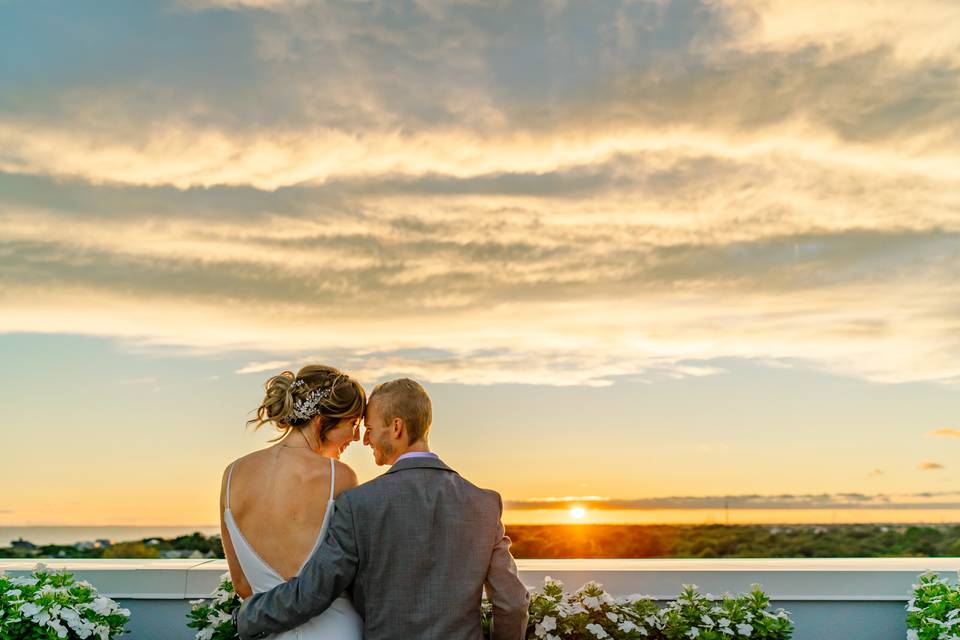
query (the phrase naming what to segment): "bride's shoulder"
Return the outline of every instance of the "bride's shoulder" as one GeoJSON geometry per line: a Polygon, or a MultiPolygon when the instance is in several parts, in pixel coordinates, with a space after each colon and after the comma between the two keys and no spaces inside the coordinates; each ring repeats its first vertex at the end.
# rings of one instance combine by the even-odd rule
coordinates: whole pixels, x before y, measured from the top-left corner
{"type": "Polygon", "coordinates": [[[337,495],[342,492],[353,488],[358,485],[358,480],[355,471],[348,465],[338,460],[334,460],[335,476],[335,481],[334,490],[337,495]]]}
{"type": "Polygon", "coordinates": [[[227,464],[223,471],[222,476],[223,483],[225,484],[232,471],[234,476],[237,476],[237,471],[240,467],[255,461],[259,458],[262,452],[258,451],[255,451],[240,457],[227,464]]]}

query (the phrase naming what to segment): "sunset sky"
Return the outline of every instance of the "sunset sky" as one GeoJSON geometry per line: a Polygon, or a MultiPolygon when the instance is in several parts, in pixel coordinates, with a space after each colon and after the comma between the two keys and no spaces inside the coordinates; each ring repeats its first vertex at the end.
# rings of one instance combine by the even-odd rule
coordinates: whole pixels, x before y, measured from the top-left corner
{"type": "MultiPolygon", "coordinates": [[[[584,505],[589,519],[626,510],[682,511],[721,504],[794,519],[797,512],[904,510],[923,506],[960,521],[960,5],[952,0],[449,1],[169,0],[164,2],[0,0],[0,397],[6,422],[0,431],[0,524],[205,524],[214,522],[223,465],[269,439],[244,427],[269,375],[315,361],[337,365],[368,385],[405,374],[423,382],[435,401],[433,448],[468,479],[502,492],[512,521],[568,520],[571,507],[584,505]]],[[[365,480],[379,472],[357,444],[344,457],[365,480]]]]}

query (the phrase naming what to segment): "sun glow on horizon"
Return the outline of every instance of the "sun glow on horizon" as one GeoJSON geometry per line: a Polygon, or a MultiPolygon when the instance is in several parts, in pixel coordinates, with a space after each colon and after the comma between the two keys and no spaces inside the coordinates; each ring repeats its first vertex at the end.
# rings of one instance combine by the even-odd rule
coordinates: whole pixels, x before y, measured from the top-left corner
{"type": "Polygon", "coordinates": [[[583,520],[586,515],[586,509],[581,506],[575,506],[570,509],[570,517],[575,520],[583,520]]]}

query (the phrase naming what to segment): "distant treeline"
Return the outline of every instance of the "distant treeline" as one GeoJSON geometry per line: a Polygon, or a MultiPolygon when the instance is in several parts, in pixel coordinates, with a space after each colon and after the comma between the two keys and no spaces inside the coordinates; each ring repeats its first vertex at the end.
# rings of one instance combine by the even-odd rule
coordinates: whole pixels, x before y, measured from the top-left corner
{"type": "MultiPolygon", "coordinates": [[[[505,528],[513,542],[512,551],[516,558],[731,558],[876,557],[902,557],[917,556],[950,557],[960,556],[960,525],[829,525],[757,526],[593,525],[512,525],[505,528]]],[[[196,552],[224,557],[220,537],[196,533],[166,540],[149,539],[118,543],[104,548],[84,549],[60,545],[41,546],[28,553],[22,549],[0,548],[0,557],[75,558],[159,558],[169,551],[196,552]]]]}
{"type": "Polygon", "coordinates": [[[701,526],[645,525],[526,525],[506,527],[513,542],[512,551],[517,558],[752,558],[960,556],[960,526],[846,525],[746,526],[705,525],[701,526]]]}
{"type": "Polygon", "coordinates": [[[153,538],[115,543],[110,545],[92,548],[79,547],[75,545],[38,545],[35,549],[17,548],[0,548],[0,557],[17,558],[29,557],[42,558],[141,558],[146,559],[161,558],[170,552],[179,552],[184,555],[193,552],[201,554],[211,554],[219,559],[224,557],[220,536],[206,536],[198,532],[169,539],[153,538]]]}

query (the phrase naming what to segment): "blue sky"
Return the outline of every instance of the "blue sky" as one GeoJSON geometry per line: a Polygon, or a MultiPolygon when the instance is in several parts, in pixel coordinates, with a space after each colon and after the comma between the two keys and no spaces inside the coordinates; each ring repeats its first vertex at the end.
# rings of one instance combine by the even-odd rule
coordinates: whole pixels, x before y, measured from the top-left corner
{"type": "MultiPolygon", "coordinates": [[[[226,0],[49,3],[0,0],[0,396],[11,417],[0,447],[20,453],[0,473],[5,484],[35,469],[35,455],[55,468],[0,506],[0,522],[205,523],[222,464],[267,440],[241,429],[266,376],[310,362],[332,362],[368,383],[406,374],[427,383],[437,406],[436,446],[477,482],[499,489],[519,512],[545,498],[594,496],[624,500],[736,495],[881,494],[912,504],[913,493],[946,491],[954,481],[960,384],[960,147],[958,6],[933,0],[899,3],[740,0],[565,2],[226,0]]],[[[364,478],[377,473],[361,450],[347,456],[364,478]]]]}

